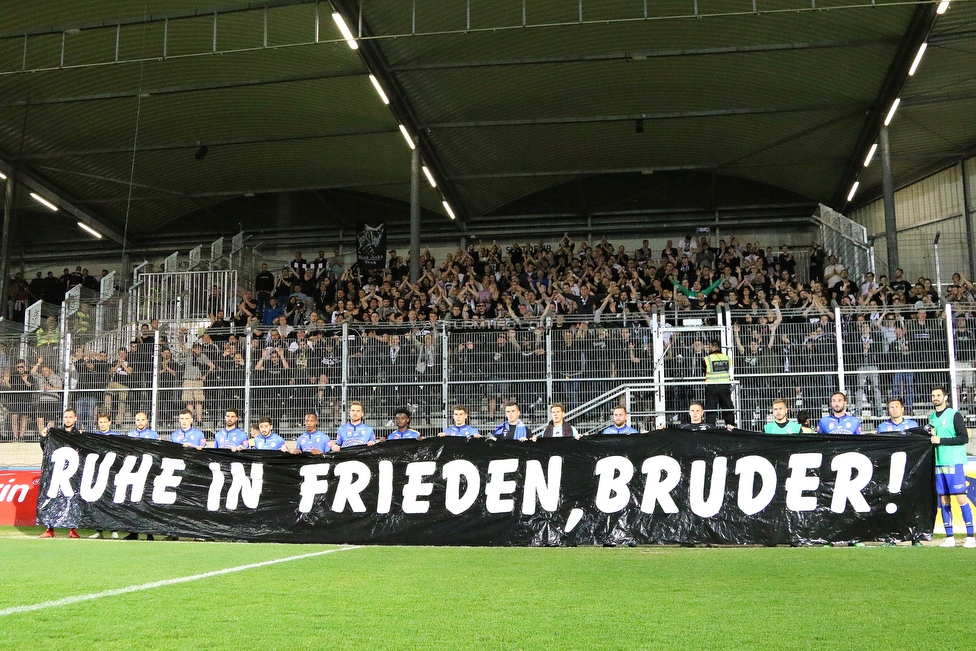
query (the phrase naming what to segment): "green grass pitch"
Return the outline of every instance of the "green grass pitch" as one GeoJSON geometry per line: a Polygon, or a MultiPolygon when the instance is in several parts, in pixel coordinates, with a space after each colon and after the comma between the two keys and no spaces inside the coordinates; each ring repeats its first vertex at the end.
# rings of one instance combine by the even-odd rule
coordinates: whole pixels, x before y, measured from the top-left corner
{"type": "MultiPolygon", "coordinates": [[[[0,614],[0,649],[166,649],[232,650],[251,649],[668,649],[781,649],[785,650],[969,648],[973,636],[976,550],[923,548],[581,548],[572,549],[364,547],[196,580],[29,612],[0,614]]],[[[0,613],[7,609],[331,549],[323,545],[68,540],[62,530],[54,540],[34,539],[41,529],[0,529],[0,613]]]]}

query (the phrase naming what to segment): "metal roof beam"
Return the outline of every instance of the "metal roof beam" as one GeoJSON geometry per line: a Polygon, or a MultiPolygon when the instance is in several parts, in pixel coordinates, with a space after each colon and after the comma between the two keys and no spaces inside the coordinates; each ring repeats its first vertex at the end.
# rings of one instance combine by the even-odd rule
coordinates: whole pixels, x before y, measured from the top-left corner
{"type": "Polygon", "coordinates": [[[366,76],[367,72],[363,70],[351,71],[333,72],[254,80],[247,80],[228,82],[213,82],[194,84],[187,84],[168,87],[107,92],[84,95],[23,100],[0,102],[0,110],[18,108],[124,99],[130,99],[169,95],[255,87],[353,77],[366,76]]]}
{"type": "Polygon", "coordinates": [[[20,31],[0,32],[0,39],[21,39],[25,37],[58,34],[70,31],[87,31],[137,25],[146,25],[174,20],[197,18],[253,11],[258,11],[307,4],[317,4],[317,0],[265,0],[261,2],[250,2],[215,7],[204,10],[198,9],[130,17],[126,18],[114,18],[109,20],[67,24],[55,26],[41,27],[20,31]]]}
{"type": "Polygon", "coordinates": [[[869,106],[847,103],[786,105],[777,107],[759,107],[680,111],[656,113],[644,113],[612,115],[509,119],[501,120],[481,120],[446,122],[435,122],[422,125],[426,130],[549,125],[599,123],[644,120],[667,120],[791,113],[825,111],[843,111],[848,114],[851,110],[865,111],[869,106]]]}
{"type": "MultiPolygon", "coordinates": [[[[80,207],[80,202],[55,186],[40,178],[31,170],[17,165],[17,182],[55,204],[60,209],[64,210],[109,239],[123,246],[128,244],[125,237],[103,219],[80,207]]],[[[8,162],[10,157],[2,156],[0,160],[0,170],[6,175],[11,174],[12,166],[8,162]]]]}
{"type": "Polygon", "coordinates": [[[18,160],[36,160],[59,159],[71,157],[122,154],[130,154],[134,152],[151,152],[186,149],[197,150],[202,143],[210,147],[219,147],[242,146],[258,144],[272,144],[289,142],[388,134],[399,134],[398,128],[388,128],[339,133],[303,134],[291,136],[260,138],[238,138],[215,140],[162,143],[140,145],[135,148],[131,147],[101,148],[95,149],[41,152],[28,152],[20,156],[18,160]]]}
{"type": "Polygon", "coordinates": [[[647,59],[696,56],[763,53],[789,51],[897,45],[900,39],[892,37],[879,37],[879,38],[806,42],[796,42],[739,46],[722,46],[594,54],[579,54],[497,59],[491,60],[401,64],[392,66],[391,71],[398,73],[403,72],[514,66],[619,61],[639,62],[647,59]]]}
{"type": "Polygon", "coordinates": [[[884,118],[892,103],[899,95],[907,80],[907,73],[911,63],[921,44],[926,41],[936,22],[937,2],[922,3],[917,7],[884,79],[874,103],[868,112],[861,132],[852,150],[852,154],[835,190],[833,197],[832,206],[838,209],[844,209],[849,188],[858,176],[868,150],[876,140],[884,118]]]}
{"type": "MultiPolygon", "coordinates": [[[[719,168],[729,168],[729,163],[716,162],[700,164],[663,166],[652,165],[641,167],[607,168],[584,169],[524,171],[478,173],[453,175],[449,178],[454,181],[484,180],[514,178],[578,177],[620,174],[651,174],[655,172],[686,171],[715,170],[719,168]]],[[[734,165],[735,168],[780,167],[794,165],[806,165],[820,163],[827,161],[840,162],[846,162],[847,158],[831,157],[818,157],[809,159],[794,159],[785,163],[777,162],[754,164],[734,165]]]]}
{"type": "Polygon", "coordinates": [[[455,221],[461,230],[465,230],[465,221],[467,217],[467,209],[460,196],[450,182],[445,168],[431,142],[429,136],[412,106],[404,89],[395,75],[391,70],[391,66],[379,43],[371,38],[371,29],[362,14],[362,3],[358,0],[332,0],[332,5],[345,19],[348,25],[359,26],[359,46],[358,51],[368,69],[379,80],[390,100],[390,108],[396,118],[413,134],[423,162],[439,181],[438,190],[453,207],[456,217],[455,221]]]}
{"type": "MultiPolygon", "coordinates": [[[[390,179],[374,181],[362,181],[306,186],[263,188],[244,188],[203,192],[178,193],[156,188],[145,188],[154,191],[165,192],[170,196],[133,196],[132,201],[157,201],[161,202],[175,200],[240,197],[255,194],[270,194],[288,192],[311,192],[321,190],[359,189],[363,188],[405,185],[409,185],[410,178],[390,179]]],[[[114,203],[127,201],[128,197],[103,197],[99,198],[90,198],[77,203],[114,203]]],[[[104,181],[123,183],[106,177],[104,181]]],[[[127,181],[123,184],[128,185],[127,181]]]]}

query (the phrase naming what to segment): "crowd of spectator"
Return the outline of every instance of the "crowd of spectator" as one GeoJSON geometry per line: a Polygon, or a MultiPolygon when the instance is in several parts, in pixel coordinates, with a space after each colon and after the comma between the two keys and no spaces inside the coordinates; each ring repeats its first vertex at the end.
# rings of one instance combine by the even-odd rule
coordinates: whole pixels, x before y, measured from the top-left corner
{"type": "Polygon", "coordinates": [[[29,280],[25,279],[23,273],[17,272],[8,279],[6,296],[4,302],[5,316],[11,321],[23,324],[26,310],[29,306],[40,300],[53,305],[59,305],[63,302],[68,291],[79,285],[92,292],[99,292],[101,280],[110,273],[107,269],[103,269],[100,276],[91,275],[88,269],[78,265],[73,272],[67,266],[59,277],[52,271],[48,271],[46,277],[42,271],[35,272],[35,277],[29,280]]]}
{"type": "MultiPolygon", "coordinates": [[[[348,387],[347,397],[388,410],[405,404],[424,421],[441,410],[443,380],[449,380],[448,402],[472,405],[473,416],[494,420],[507,400],[517,400],[525,413],[546,409],[546,374],[552,370],[554,398],[572,408],[595,399],[618,383],[650,378],[659,362],[670,381],[666,399],[677,413],[700,394],[706,333],[681,331],[669,337],[662,359],[655,360],[650,339],[650,316],[657,312],[673,325],[694,317],[709,325],[719,304],[733,309],[735,373],[741,382],[741,411],[753,413],[757,425],[772,397],[785,396],[798,408],[821,408],[837,388],[837,326],[833,307],[846,308],[840,330],[852,403],[881,413],[888,396],[902,397],[907,408],[945,377],[933,370],[947,353],[947,332],[941,320],[942,300],[927,278],[910,283],[899,268],[890,279],[869,274],[853,280],[836,258],[813,243],[807,257],[809,282],[798,281],[797,262],[789,248],[687,235],[653,252],[647,239],[631,253],[603,238],[594,247],[566,235],[556,244],[469,245],[438,262],[428,249],[421,252],[421,278],[411,283],[408,260],[393,250],[385,267],[365,270],[337,250],[309,261],[300,252],[274,272],[265,263],[252,285],[237,297],[233,315],[216,308],[201,332],[150,321],[129,344],[112,349],[90,345],[76,346],[66,367],[43,360],[57,360],[58,321],[50,316],[36,333],[34,357],[23,361],[24,375],[12,351],[0,350],[0,378],[14,438],[24,437],[26,427],[47,417],[39,401],[54,385],[71,387],[82,427],[93,428],[95,413],[106,409],[121,424],[150,407],[155,376],[157,410],[167,422],[186,407],[198,422],[219,422],[225,408],[241,409],[248,397],[256,412],[297,421],[310,409],[327,421],[340,419],[342,383],[348,387]],[[450,325],[447,339],[438,336],[439,321],[450,325]],[[253,334],[249,352],[242,334],[250,327],[253,334]],[[251,371],[251,393],[245,396],[244,377],[251,371]],[[156,331],[160,332],[159,358],[154,357],[156,331]]],[[[969,312],[961,310],[953,334],[966,402],[974,400],[972,363],[976,356],[976,341],[968,327],[969,312]]],[[[962,305],[976,300],[974,284],[955,273],[944,300],[962,305]]],[[[75,283],[98,285],[81,267],[76,273],[35,284],[63,293],[75,283]]]]}

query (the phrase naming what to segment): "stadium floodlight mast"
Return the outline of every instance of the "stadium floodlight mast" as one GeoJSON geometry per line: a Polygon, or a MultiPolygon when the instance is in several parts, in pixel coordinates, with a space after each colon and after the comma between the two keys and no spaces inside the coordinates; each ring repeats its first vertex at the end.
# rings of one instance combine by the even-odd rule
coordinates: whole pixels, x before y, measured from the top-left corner
{"type": "Polygon", "coordinates": [[[53,203],[35,192],[30,192],[30,196],[36,201],[53,211],[56,212],[58,211],[58,207],[53,203]]]}
{"type": "Polygon", "coordinates": [[[341,14],[337,12],[333,12],[332,17],[344,39],[345,39],[350,48],[354,50],[358,49],[359,45],[341,14]]]}

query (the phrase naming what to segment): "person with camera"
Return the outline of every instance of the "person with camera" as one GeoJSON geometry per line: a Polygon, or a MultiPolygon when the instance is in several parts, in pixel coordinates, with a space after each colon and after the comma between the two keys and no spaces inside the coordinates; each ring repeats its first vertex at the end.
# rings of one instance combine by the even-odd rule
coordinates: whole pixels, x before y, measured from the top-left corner
{"type": "Polygon", "coordinates": [[[194,342],[191,347],[190,355],[186,359],[183,377],[183,393],[182,400],[186,405],[186,409],[195,414],[196,422],[202,422],[203,416],[203,404],[205,399],[203,389],[204,383],[208,375],[214,371],[216,365],[202,352],[202,346],[200,342],[194,342]]]}

